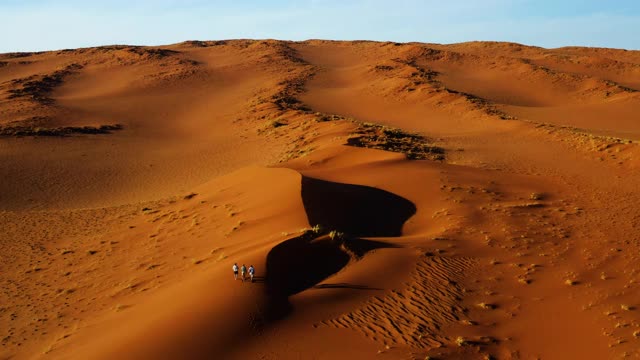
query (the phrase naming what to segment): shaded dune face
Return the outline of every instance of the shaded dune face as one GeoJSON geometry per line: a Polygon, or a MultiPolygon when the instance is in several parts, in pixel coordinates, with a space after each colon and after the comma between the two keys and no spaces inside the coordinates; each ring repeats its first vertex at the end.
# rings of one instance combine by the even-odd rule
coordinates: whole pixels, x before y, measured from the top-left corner
{"type": "Polygon", "coordinates": [[[361,239],[360,236],[379,237],[401,236],[403,224],[417,211],[415,205],[406,199],[392,193],[371,187],[326,181],[303,176],[301,193],[304,206],[310,224],[320,224],[320,230],[306,232],[302,235],[283,242],[271,249],[267,256],[266,267],[267,319],[272,321],[282,318],[291,310],[288,297],[315,286],[325,279],[343,269],[352,258],[358,258],[375,249],[393,247],[394,245],[379,241],[361,239]],[[336,236],[328,235],[331,230],[342,234],[336,236]]]}
{"type": "Polygon", "coordinates": [[[372,187],[331,182],[307,177],[302,177],[302,198],[305,210],[310,224],[317,224],[329,231],[334,230],[356,237],[393,237],[401,235],[403,225],[416,211],[416,206],[408,200],[392,193],[372,187]]]}

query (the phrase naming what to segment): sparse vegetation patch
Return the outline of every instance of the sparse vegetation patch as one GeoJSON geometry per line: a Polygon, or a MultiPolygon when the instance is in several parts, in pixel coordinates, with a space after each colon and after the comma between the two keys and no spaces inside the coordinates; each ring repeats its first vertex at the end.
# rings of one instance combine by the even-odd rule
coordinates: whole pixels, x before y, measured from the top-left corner
{"type": "Polygon", "coordinates": [[[379,149],[406,154],[408,159],[415,160],[436,160],[440,161],[444,160],[444,149],[430,144],[427,138],[416,134],[407,133],[402,130],[374,124],[366,123],[360,125],[359,129],[354,136],[348,139],[347,144],[352,146],[379,149]]]}
{"type": "Polygon", "coordinates": [[[61,85],[65,77],[73,73],[78,70],[83,68],[82,65],[74,63],[65,67],[65,68],[46,75],[35,75],[23,78],[12,80],[11,84],[16,87],[9,90],[9,99],[20,98],[26,98],[31,99],[42,104],[50,104],[55,101],[49,97],[49,93],[57,86],[61,85]]]}
{"type": "Polygon", "coordinates": [[[53,128],[25,126],[17,125],[19,126],[0,126],[0,136],[6,137],[13,136],[38,136],[61,137],[74,135],[99,134],[109,134],[115,131],[124,129],[122,124],[115,124],[113,125],[102,125],[97,127],[91,126],[75,127],[71,126],[65,127],[57,127],[53,128]]]}

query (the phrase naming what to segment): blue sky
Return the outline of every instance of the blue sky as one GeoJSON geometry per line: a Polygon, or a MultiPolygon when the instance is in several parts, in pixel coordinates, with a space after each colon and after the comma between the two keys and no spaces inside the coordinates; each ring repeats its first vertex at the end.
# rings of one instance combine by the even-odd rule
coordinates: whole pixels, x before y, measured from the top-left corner
{"type": "Polygon", "coordinates": [[[396,0],[392,1],[370,0],[276,0],[272,1],[238,0],[205,1],[201,0],[117,0],[100,2],[85,0],[0,0],[0,52],[47,50],[115,44],[159,45],[191,40],[211,40],[241,38],[268,38],[298,40],[313,38],[345,40],[360,39],[403,42],[412,41],[439,43],[448,43],[478,40],[510,41],[546,47],[574,45],[640,49],[640,0],[447,0],[396,0]]]}

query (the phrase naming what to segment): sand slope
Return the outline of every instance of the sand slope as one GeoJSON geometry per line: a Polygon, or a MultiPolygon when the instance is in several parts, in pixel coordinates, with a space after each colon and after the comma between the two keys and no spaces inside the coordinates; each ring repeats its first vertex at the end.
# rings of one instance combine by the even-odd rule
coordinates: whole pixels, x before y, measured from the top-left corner
{"type": "Polygon", "coordinates": [[[192,41],[161,47],[111,46],[50,52],[0,55],[0,232],[0,358],[131,358],[226,358],[239,359],[360,358],[545,359],[638,357],[640,326],[638,286],[638,224],[640,72],[640,54],[634,51],[582,48],[546,49],[507,43],[477,42],[447,45],[410,43],[233,40],[229,41],[192,41]],[[233,281],[232,263],[257,266],[256,283],[233,281]]]}

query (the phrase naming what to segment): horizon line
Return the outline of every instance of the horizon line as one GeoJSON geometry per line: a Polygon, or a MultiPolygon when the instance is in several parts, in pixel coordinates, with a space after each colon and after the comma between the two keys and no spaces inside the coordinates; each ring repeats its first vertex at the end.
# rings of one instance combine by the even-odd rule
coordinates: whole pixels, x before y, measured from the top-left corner
{"type": "Polygon", "coordinates": [[[577,45],[566,45],[555,47],[547,47],[511,41],[489,40],[474,40],[446,43],[415,41],[400,41],[384,40],[362,39],[339,39],[317,38],[310,38],[302,40],[283,39],[273,38],[229,38],[225,39],[209,39],[205,40],[193,39],[189,39],[177,42],[160,44],[111,43],[107,43],[99,45],[83,46],[72,48],[57,48],[38,50],[0,52],[0,54],[33,54],[74,50],[100,48],[114,46],[143,47],[164,47],[182,44],[189,42],[207,42],[230,41],[274,41],[300,43],[312,41],[343,42],[364,42],[383,43],[406,44],[439,45],[444,46],[473,43],[511,44],[525,47],[549,50],[556,50],[566,48],[582,48],[627,51],[640,51],[639,49],[599,46],[577,45]]]}

